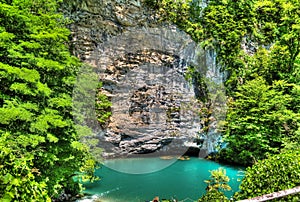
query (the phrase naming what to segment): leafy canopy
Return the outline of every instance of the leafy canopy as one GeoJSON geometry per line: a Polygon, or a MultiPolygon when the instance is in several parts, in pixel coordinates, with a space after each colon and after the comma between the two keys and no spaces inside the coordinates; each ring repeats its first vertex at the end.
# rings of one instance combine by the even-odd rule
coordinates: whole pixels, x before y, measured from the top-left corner
{"type": "Polygon", "coordinates": [[[71,56],[67,46],[69,30],[65,28],[67,21],[57,10],[59,1],[53,0],[0,0],[0,83],[1,87],[0,94],[0,201],[50,201],[50,197],[57,197],[63,191],[75,191],[79,188],[72,178],[78,170],[91,175],[94,165],[94,161],[88,153],[88,148],[77,140],[79,139],[72,116],[72,100],[71,96],[77,70],[80,64],[76,58],[71,56]]]}

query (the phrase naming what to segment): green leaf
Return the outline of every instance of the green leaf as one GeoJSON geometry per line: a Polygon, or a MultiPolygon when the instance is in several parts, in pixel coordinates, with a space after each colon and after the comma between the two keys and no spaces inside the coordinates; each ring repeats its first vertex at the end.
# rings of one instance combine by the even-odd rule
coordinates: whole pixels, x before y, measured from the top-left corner
{"type": "Polygon", "coordinates": [[[47,140],[48,138],[49,142],[54,142],[55,143],[59,141],[59,139],[53,135],[48,133],[47,136],[47,140]]]}

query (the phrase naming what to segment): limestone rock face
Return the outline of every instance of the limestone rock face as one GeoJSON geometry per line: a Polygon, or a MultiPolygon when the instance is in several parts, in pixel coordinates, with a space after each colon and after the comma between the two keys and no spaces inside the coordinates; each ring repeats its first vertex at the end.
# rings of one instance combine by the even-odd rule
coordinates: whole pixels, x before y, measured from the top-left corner
{"type": "Polygon", "coordinates": [[[103,88],[111,98],[113,104],[112,109],[112,116],[110,122],[103,136],[103,140],[102,147],[105,148],[106,153],[125,155],[130,154],[146,154],[155,152],[160,154],[183,154],[188,149],[184,145],[185,142],[192,142],[200,128],[200,121],[197,113],[197,109],[193,87],[184,77],[188,65],[200,65],[197,63],[205,61],[205,54],[185,33],[180,31],[174,27],[163,27],[159,28],[154,28],[132,29],[114,37],[102,44],[91,55],[88,62],[95,66],[103,83],[103,88]]]}
{"type": "MultiPolygon", "coordinates": [[[[195,100],[195,87],[185,79],[185,74],[189,66],[196,66],[202,73],[218,83],[220,76],[212,61],[212,57],[206,53],[185,33],[171,25],[163,25],[157,21],[151,11],[146,8],[141,0],[74,0],[66,1],[64,10],[65,14],[75,22],[71,25],[73,52],[83,61],[93,66],[103,84],[102,90],[110,99],[112,103],[112,115],[106,128],[97,131],[100,147],[104,148],[104,156],[109,157],[124,156],[140,154],[162,155],[171,154],[184,154],[190,146],[199,149],[202,143],[199,139],[202,121],[199,116],[199,110],[202,106],[195,100]]],[[[219,139],[215,133],[215,126],[205,133],[210,137],[205,136],[204,155],[212,151],[214,143],[219,139]]]]}
{"type": "Polygon", "coordinates": [[[158,23],[152,11],[146,8],[142,0],[64,0],[63,8],[62,9],[64,14],[74,22],[70,27],[72,32],[73,50],[74,54],[84,61],[96,49],[98,45],[106,41],[113,36],[121,33],[132,27],[148,27],[157,26],[158,23]]]}

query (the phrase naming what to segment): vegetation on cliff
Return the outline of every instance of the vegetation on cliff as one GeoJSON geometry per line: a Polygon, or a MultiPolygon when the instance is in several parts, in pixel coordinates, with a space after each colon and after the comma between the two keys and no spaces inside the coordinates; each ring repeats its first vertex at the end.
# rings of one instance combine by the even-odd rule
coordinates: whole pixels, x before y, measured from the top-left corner
{"type": "Polygon", "coordinates": [[[227,143],[227,147],[223,149],[219,158],[236,163],[241,163],[245,165],[249,165],[260,159],[264,159],[267,154],[276,154],[288,144],[298,139],[297,131],[299,127],[299,109],[298,105],[300,96],[299,91],[300,77],[299,79],[300,64],[299,55],[300,49],[299,36],[300,38],[299,14],[300,2],[290,0],[275,0],[261,1],[257,0],[245,1],[219,1],[211,0],[206,8],[198,1],[181,1],[161,0],[159,1],[148,1],[148,4],[157,9],[162,20],[166,20],[176,24],[188,33],[207,50],[214,49],[217,53],[217,62],[228,75],[225,82],[228,99],[228,108],[226,121],[223,127],[223,140],[227,143]]]}
{"type": "Polygon", "coordinates": [[[157,10],[157,14],[161,19],[174,23],[189,34],[207,50],[215,50],[217,54],[217,62],[228,75],[225,81],[227,96],[227,109],[226,121],[222,124],[224,145],[217,155],[218,160],[250,166],[241,187],[242,191],[236,197],[241,198],[251,197],[278,190],[292,187],[300,183],[299,178],[295,176],[300,173],[299,169],[294,167],[294,161],[287,160],[293,155],[299,155],[296,151],[299,147],[300,112],[299,108],[300,92],[300,25],[300,2],[296,0],[243,0],[239,1],[221,0],[210,0],[205,7],[201,1],[184,0],[180,1],[164,0],[148,0],[147,4],[157,10]],[[285,175],[283,180],[281,176],[287,169],[294,173],[285,175]],[[277,165],[282,165],[282,170],[275,172],[277,165]],[[272,185],[268,188],[263,184],[272,185]],[[266,170],[275,171],[270,173],[266,170]],[[274,165],[270,162],[274,161],[274,165]]]}
{"type": "MultiPolygon", "coordinates": [[[[223,140],[226,145],[217,155],[219,160],[253,166],[248,168],[241,186],[241,191],[235,195],[237,199],[255,196],[299,185],[299,163],[300,107],[300,57],[300,2],[296,0],[242,0],[238,1],[222,0],[210,0],[208,6],[202,7],[201,1],[183,0],[146,0],[147,4],[156,9],[161,19],[170,21],[189,34],[207,50],[215,50],[217,54],[217,61],[227,76],[225,83],[228,97],[227,102],[228,109],[226,119],[222,126],[223,132],[223,140]]],[[[57,11],[59,0],[0,0],[0,120],[0,201],[48,201],[58,196],[62,191],[77,192],[80,184],[74,182],[73,177],[92,178],[95,160],[91,155],[88,147],[81,142],[78,130],[89,134],[91,129],[76,126],[74,122],[72,96],[73,89],[80,63],[76,58],[71,55],[67,46],[69,31],[66,27],[68,21],[57,11]]],[[[111,115],[110,110],[111,105],[106,97],[99,93],[96,102],[97,120],[103,125],[107,124],[107,118],[111,115]]],[[[204,197],[223,197],[219,190],[212,188],[204,197]]],[[[202,76],[195,73],[199,79],[194,82],[204,86],[202,76]]],[[[98,143],[91,139],[93,146],[98,143]]],[[[91,121],[88,117],[84,123],[91,121]]],[[[298,200],[297,195],[292,200],[298,200]]],[[[92,150],[98,155],[99,151],[92,150]]],[[[206,95],[204,91],[199,94],[206,95]]]]}

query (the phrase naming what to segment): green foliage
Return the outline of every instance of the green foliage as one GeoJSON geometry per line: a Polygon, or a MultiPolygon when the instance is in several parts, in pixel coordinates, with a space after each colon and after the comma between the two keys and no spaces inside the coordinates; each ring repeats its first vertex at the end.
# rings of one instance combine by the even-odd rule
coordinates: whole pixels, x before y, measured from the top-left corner
{"type": "Polygon", "coordinates": [[[203,123],[201,126],[201,132],[207,133],[209,129],[209,125],[211,122],[211,118],[216,119],[220,119],[220,120],[224,118],[224,112],[225,108],[224,103],[226,103],[226,98],[225,91],[224,87],[222,83],[217,83],[211,78],[205,78],[205,70],[195,67],[189,67],[185,75],[185,79],[193,86],[195,95],[199,105],[201,106],[199,110],[199,115],[203,123]]]}
{"type": "Polygon", "coordinates": [[[102,126],[105,126],[108,122],[108,120],[112,114],[111,109],[112,104],[108,98],[105,94],[101,92],[102,83],[99,83],[99,85],[97,89],[96,100],[95,107],[97,118],[97,119],[102,126]]]}
{"type": "Polygon", "coordinates": [[[188,1],[182,0],[178,1],[162,0],[148,1],[148,4],[157,9],[162,20],[166,20],[174,23],[191,35],[194,40],[202,44],[204,48],[209,49],[214,48],[217,52],[217,60],[229,74],[226,83],[229,93],[245,80],[249,76],[254,76],[245,73],[252,72],[251,57],[244,47],[251,44],[255,55],[257,48],[264,49],[271,54],[268,55],[270,64],[264,68],[271,68],[265,78],[278,79],[286,79],[291,77],[296,68],[295,63],[299,54],[300,49],[299,38],[300,31],[299,26],[300,17],[298,11],[300,7],[299,1],[293,0],[269,0],[265,1],[255,0],[229,1],[210,0],[208,6],[202,9],[200,1],[188,1]]]}
{"type": "Polygon", "coordinates": [[[228,185],[229,179],[228,175],[227,177],[226,174],[226,170],[223,168],[219,168],[219,169],[211,171],[210,170],[211,175],[209,180],[205,180],[205,183],[207,183],[207,189],[206,187],[207,193],[201,197],[198,201],[200,202],[201,201],[205,202],[206,201],[229,201],[222,191],[230,191],[231,189],[232,188],[228,185]]]}
{"type": "Polygon", "coordinates": [[[73,108],[75,121],[81,126],[87,125],[94,129],[99,124],[104,127],[108,120],[111,115],[111,108],[112,104],[108,97],[104,93],[102,89],[102,82],[99,82],[98,75],[94,71],[93,67],[86,65],[84,65],[79,72],[75,87],[73,91],[73,101],[74,103],[73,108]]]}
{"type": "Polygon", "coordinates": [[[285,142],[289,142],[296,136],[295,132],[297,129],[297,122],[299,122],[298,114],[289,109],[290,106],[293,99],[290,95],[284,93],[285,90],[294,86],[290,85],[283,81],[276,81],[272,86],[268,86],[263,78],[259,77],[255,79],[247,82],[243,85],[239,87],[235,95],[235,100],[230,101],[227,116],[227,120],[226,129],[224,137],[228,145],[220,154],[222,158],[232,162],[247,165],[254,163],[259,159],[265,158],[267,154],[274,154],[279,153],[285,142]]]}
{"type": "Polygon", "coordinates": [[[196,98],[201,101],[204,102],[206,102],[207,101],[209,96],[208,93],[207,83],[208,81],[203,77],[203,73],[199,71],[198,71],[196,67],[189,67],[186,73],[185,74],[185,78],[189,83],[193,85],[196,98]]]}
{"type": "Polygon", "coordinates": [[[180,0],[176,1],[168,0],[146,0],[145,2],[147,6],[148,6],[157,10],[157,13],[162,21],[168,21],[174,23],[180,28],[188,33],[197,41],[199,41],[198,39],[202,36],[203,32],[201,28],[201,26],[198,21],[199,19],[199,15],[202,9],[200,3],[201,2],[189,0],[180,0]]]}
{"type": "Polygon", "coordinates": [[[36,177],[41,174],[40,170],[34,166],[34,155],[26,151],[26,146],[30,146],[32,144],[37,141],[34,137],[28,138],[25,136],[19,138],[6,132],[1,131],[0,142],[0,193],[1,201],[5,202],[14,201],[46,201],[50,202],[51,201],[48,195],[47,188],[47,179],[41,180],[37,180],[36,177]]]}
{"type": "Polygon", "coordinates": [[[73,91],[73,111],[74,119],[77,125],[76,126],[77,130],[80,135],[80,141],[87,145],[91,154],[99,161],[102,159],[101,154],[102,150],[99,146],[99,137],[97,137],[97,133],[101,130],[106,127],[109,122],[109,119],[111,115],[111,106],[112,104],[106,95],[102,91],[102,84],[99,80],[98,75],[94,71],[93,67],[88,65],[84,65],[78,73],[76,84],[73,91]]]}
{"type": "MultiPolygon", "coordinates": [[[[248,167],[246,170],[245,176],[240,186],[240,191],[235,194],[234,198],[237,200],[245,199],[263,195],[299,186],[300,180],[300,154],[299,150],[294,150],[271,156],[270,155],[267,159],[259,161],[251,167],[248,167]]],[[[282,198],[275,201],[299,201],[300,197],[299,194],[282,198]]]]}
{"type": "Polygon", "coordinates": [[[219,168],[219,169],[211,171],[210,170],[211,175],[209,180],[205,180],[205,183],[207,183],[207,191],[213,191],[211,190],[220,191],[230,191],[231,189],[232,188],[228,185],[229,179],[228,175],[227,177],[226,174],[226,170],[223,168],[219,168]]]}
{"type": "Polygon", "coordinates": [[[206,202],[210,201],[213,202],[211,201],[218,202],[225,202],[230,201],[224,194],[223,192],[215,191],[217,190],[213,190],[208,192],[199,199],[198,202],[206,202]]]}
{"type": "Polygon", "coordinates": [[[155,4],[162,19],[170,21],[174,23],[191,35],[194,40],[202,44],[205,49],[214,49],[217,53],[217,61],[227,73],[226,89],[229,96],[228,103],[229,108],[224,129],[224,140],[228,147],[220,152],[219,157],[227,161],[249,165],[260,159],[265,158],[267,154],[275,154],[291,143],[299,140],[297,130],[299,126],[299,90],[299,75],[300,71],[299,58],[300,45],[299,41],[300,31],[299,27],[300,17],[299,13],[300,5],[299,1],[293,0],[269,0],[263,1],[257,0],[227,1],[211,0],[206,8],[201,8],[201,4],[190,1],[177,1],[173,4],[167,0],[158,0],[155,4]]]}
{"type": "Polygon", "coordinates": [[[71,56],[67,46],[69,30],[65,28],[67,21],[57,11],[57,0],[13,0],[9,1],[1,0],[0,5],[0,83],[1,87],[0,96],[0,201],[49,201],[60,194],[62,190],[69,192],[78,191],[79,185],[72,180],[77,171],[81,171],[91,177],[95,163],[93,159],[89,154],[86,146],[79,142],[79,135],[73,122],[72,109],[72,91],[76,76],[76,72],[80,65],[77,59],[71,56]]]}

